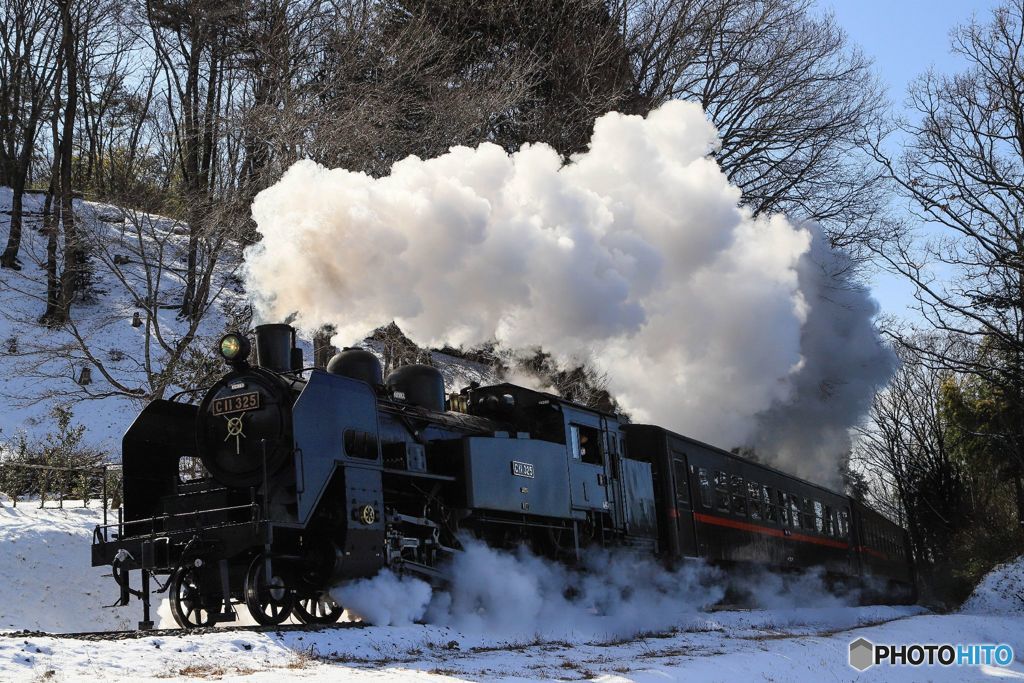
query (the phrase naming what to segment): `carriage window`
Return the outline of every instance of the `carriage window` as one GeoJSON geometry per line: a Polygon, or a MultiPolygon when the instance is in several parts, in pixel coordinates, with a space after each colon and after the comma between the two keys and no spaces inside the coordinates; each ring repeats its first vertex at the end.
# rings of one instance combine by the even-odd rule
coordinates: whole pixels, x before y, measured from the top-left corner
{"type": "Polygon", "coordinates": [[[823,517],[823,507],[821,501],[813,500],[814,518],[814,523],[815,529],[818,533],[822,533],[824,530],[823,517]]]}
{"type": "Polygon", "coordinates": [[[763,507],[761,497],[761,486],[754,482],[748,482],[749,515],[751,519],[760,520],[763,515],[763,507]]]}
{"type": "Polygon", "coordinates": [[[802,502],[803,518],[802,523],[804,528],[808,530],[815,530],[813,503],[810,499],[803,499],[802,502]]]}
{"type": "Polygon", "coordinates": [[[789,518],[790,526],[797,528],[801,527],[802,523],[799,498],[791,494],[788,496],[789,506],[789,518]]]}
{"type": "Polygon", "coordinates": [[[839,520],[840,536],[845,539],[848,538],[849,532],[849,510],[844,509],[839,512],[839,520]]]}
{"type": "Polygon", "coordinates": [[[600,448],[600,431],[595,428],[579,425],[570,425],[570,431],[571,445],[573,458],[587,464],[602,465],[603,461],[600,448]]]}
{"type": "Polygon", "coordinates": [[[734,474],[731,478],[732,500],[732,512],[737,515],[746,516],[747,512],[747,497],[746,484],[743,478],[734,474]]]}
{"type": "Polygon", "coordinates": [[[776,490],[776,503],[778,508],[780,525],[790,525],[790,521],[788,511],[788,507],[786,495],[782,490],[776,490]]]}
{"type": "Polygon", "coordinates": [[[729,512],[729,499],[728,482],[726,474],[721,471],[715,471],[715,505],[718,510],[725,512],[729,512]]]}
{"type": "Polygon", "coordinates": [[[700,493],[700,498],[702,506],[707,509],[711,509],[712,505],[711,485],[709,478],[707,468],[702,467],[697,469],[697,476],[700,493]]]}
{"type": "Polygon", "coordinates": [[[834,528],[832,520],[833,511],[829,505],[824,506],[823,527],[823,533],[830,536],[834,535],[834,528]]]}
{"type": "Polygon", "coordinates": [[[773,489],[766,486],[761,486],[761,496],[764,507],[764,514],[766,519],[772,522],[777,522],[779,518],[779,513],[773,489]]]}
{"type": "Polygon", "coordinates": [[[675,486],[677,501],[689,504],[689,496],[687,470],[685,461],[680,459],[673,459],[673,467],[675,478],[675,486]]]}

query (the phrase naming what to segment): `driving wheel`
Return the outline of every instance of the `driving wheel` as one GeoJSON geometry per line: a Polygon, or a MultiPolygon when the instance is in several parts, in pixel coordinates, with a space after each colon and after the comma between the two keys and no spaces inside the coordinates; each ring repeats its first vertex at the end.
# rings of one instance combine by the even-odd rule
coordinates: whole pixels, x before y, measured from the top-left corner
{"type": "Polygon", "coordinates": [[[319,591],[314,593],[297,596],[293,608],[293,615],[301,622],[305,624],[329,624],[337,622],[343,611],[343,607],[334,600],[327,591],[319,591]]]}
{"type": "Polygon", "coordinates": [[[200,572],[194,567],[179,567],[172,576],[169,590],[171,611],[174,619],[181,628],[188,629],[212,626],[215,622],[216,615],[220,612],[223,600],[219,589],[211,588],[208,581],[204,582],[200,572]]]}
{"type": "Polygon", "coordinates": [[[291,615],[293,604],[293,594],[286,587],[282,579],[276,576],[267,577],[265,556],[261,554],[254,558],[247,572],[245,582],[245,603],[254,620],[261,625],[277,625],[283,623],[291,615]]]}

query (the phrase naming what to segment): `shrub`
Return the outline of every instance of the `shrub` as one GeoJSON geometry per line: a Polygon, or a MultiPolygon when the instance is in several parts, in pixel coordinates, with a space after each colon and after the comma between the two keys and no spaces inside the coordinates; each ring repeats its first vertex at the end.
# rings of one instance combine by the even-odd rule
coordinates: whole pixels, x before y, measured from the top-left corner
{"type": "MultiPolygon", "coordinates": [[[[88,501],[101,496],[103,484],[103,465],[107,463],[106,453],[83,444],[84,426],[72,424],[72,410],[65,406],[55,406],[51,412],[55,427],[41,439],[32,439],[22,431],[0,449],[0,489],[13,497],[39,496],[43,499],[59,497],[88,501]]],[[[108,480],[108,493],[114,494],[118,481],[108,480]]]]}

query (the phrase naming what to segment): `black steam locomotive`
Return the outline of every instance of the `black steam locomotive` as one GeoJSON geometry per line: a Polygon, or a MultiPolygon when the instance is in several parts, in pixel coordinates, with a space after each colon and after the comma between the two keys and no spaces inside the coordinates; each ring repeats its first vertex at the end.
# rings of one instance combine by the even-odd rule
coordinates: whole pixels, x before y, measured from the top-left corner
{"type": "Polygon", "coordinates": [[[831,578],[869,583],[880,600],[915,600],[913,565],[905,530],[848,497],[655,426],[624,424],[617,418],[547,394],[508,384],[468,388],[447,398],[441,373],[426,365],[404,365],[384,379],[378,359],[367,350],[345,349],[322,370],[305,371],[292,327],[266,324],[255,329],[256,361],[250,364],[248,339],[231,333],[221,340],[220,351],[231,370],[207,390],[199,406],[162,399],[148,404],[123,439],[123,506],[117,523],[97,527],[92,550],[93,566],[111,565],[123,605],[135,594],[144,604],[143,628],[150,627],[151,580],[168,593],[174,618],[185,629],[236,620],[234,605],[244,603],[257,623],[279,624],[291,616],[307,624],[337,621],[343,609],[331,599],[327,589],[340,582],[371,576],[385,567],[443,584],[445,560],[458,551],[463,533],[503,546],[525,543],[538,552],[570,562],[590,544],[630,546],[674,562],[693,556],[724,564],[761,565],[780,570],[821,566],[831,578]],[[134,570],[142,575],[137,589],[128,578],[134,570]]]}

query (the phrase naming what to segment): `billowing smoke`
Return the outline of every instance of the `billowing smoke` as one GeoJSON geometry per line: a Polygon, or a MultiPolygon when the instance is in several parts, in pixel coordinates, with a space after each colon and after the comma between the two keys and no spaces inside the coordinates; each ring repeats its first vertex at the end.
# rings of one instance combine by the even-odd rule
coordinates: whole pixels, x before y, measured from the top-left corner
{"type": "Polygon", "coordinates": [[[870,323],[875,307],[866,294],[832,272],[836,260],[814,226],[794,226],[780,215],[753,217],[712,157],[718,135],[697,104],[673,101],[643,117],[612,113],[597,119],[589,150],[565,162],[546,144],[525,145],[513,155],[496,146],[458,147],[435,159],[405,158],[382,179],[300,161],[253,202],[253,216],[264,239],[246,252],[246,281],[262,319],[276,321],[298,311],[297,324],[308,331],[328,321],[338,327],[337,343],[350,343],[394,319],[408,336],[421,345],[472,345],[493,340],[512,348],[541,347],[563,363],[590,361],[609,378],[609,390],[636,421],[650,421],[723,447],[756,446],[765,458],[786,457],[798,473],[828,480],[846,446],[846,429],[859,415],[875,383],[886,378],[891,364],[870,323]]]}
{"type": "Polygon", "coordinates": [[[353,616],[375,625],[402,626],[421,622],[453,628],[463,633],[482,633],[526,641],[538,636],[548,639],[591,640],[626,637],[645,632],[663,632],[678,628],[700,627],[709,617],[706,608],[721,602],[728,592],[731,604],[771,609],[771,619],[798,621],[809,616],[802,612],[811,609],[819,619],[822,611],[857,604],[857,593],[837,597],[826,590],[822,571],[778,575],[762,570],[724,572],[695,559],[671,571],[652,557],[623,549],[592,549],[584,553],[581,566],[574,568],[535,556],[523,547],[515,551],[493,549],[475,540],[463,539],[464,551],[457,554],[447,568],[451,584],[444,590],[433,591],[424,581],[385,570],[373,578],[344,584],[332,590],[332,594],[353,616]]]}
{"type": "Polygon", "coordinates": [[[526,639],[539,635],[549,638],[572,637],[600,638],[628,636],[650,630],[665,630],[687,623],[703,609],[719,601],[724,594],[720,571],[698,562],[670,572],[653,558],[625,551],[595,550],[585,554],[583,566],[578,570],[536,556],[523,549],[513,552],[494,549],[475,541],[464,541],[464,552],[457,553],[450,567],[451,585],[447,590],[433,592],[427,583],[411,577],[399,577],[387,570],[370,579],[344,584],[331,592],[351,613],[375,625],[406,625],[419,621],[452,627],[465,633],[487,633],[526,639]]]}
{"type": "Polygon", "coordinates": [[[810,303],[807,317],[801,331],[801,351],[804,362],[791,378],[792,394],[789,401],[776,404],[758,416],[758,427],[752,442],[757,452],[783,469],[822,483],[836,483],[838,464],[846,462],[850,444],[849,427],[868,410],[876,389],[887,382],[896,365],[895,354],[880,342],[873,320],[879,309],[864,287],[850,280],[851,262],[845,254],[832,250],[821,230],[813,229],[811,249],[801,257],[797,267],[800,287],[810,303]]]}

